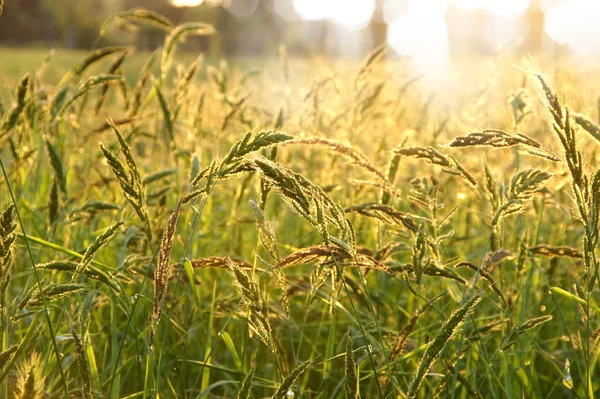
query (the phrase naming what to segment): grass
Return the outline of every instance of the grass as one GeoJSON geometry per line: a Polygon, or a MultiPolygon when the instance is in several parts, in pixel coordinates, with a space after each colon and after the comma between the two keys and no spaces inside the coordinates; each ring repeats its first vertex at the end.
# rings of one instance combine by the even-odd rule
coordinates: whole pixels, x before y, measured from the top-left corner
{"type": "MultiPolygon", "coordinates": [[[[14,61],[1,65],[0,158],[3,174],[0,184],[0,276],[1,310],[0,397],[103,397],[114,398],[283,397],[516,398],[591,398],[598,393],[598,226],[600,222],[600,173],[593,161],[598,153],[598,117],[589,70],[564,58],[552,79],[541,72],[555,72],[541,57],[541,68],[508,52],[454,67],[444,78],[422,77],[400,59],[379,48],[361,63],[289,59],[282,48],[280,60],[229,62],[202,59],[177,52],[182,35],[211,33],[204,24],[174,28],[153,15],[170,34],[162,54],[134,53],[111,47],[91,54],[59,52],[47,61],[39,50],[1,49],[14,61]]],[[[143,12],[130,22],[144,23],[143,12]]]]}

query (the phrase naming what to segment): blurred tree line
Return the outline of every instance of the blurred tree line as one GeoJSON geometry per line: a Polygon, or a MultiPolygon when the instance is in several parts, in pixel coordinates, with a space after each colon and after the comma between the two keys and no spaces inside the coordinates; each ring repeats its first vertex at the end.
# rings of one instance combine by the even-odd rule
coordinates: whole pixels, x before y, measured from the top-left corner
{"type": "MultiPolygon", "coordinates": [[[[223,6],[205,3],[197,7],[177,7],[167,0],[6,0],[3,13],[0,17],[0,45],[9,46],[44,46],[87,49],[108,44],[128,44],[144,49],[152,49],[162,44],[165,33],[158,30],[141,28],[138,32],[131,32],[119,27],[110,30],[106,36],[100,37],[100,26],[111,14],[137,7],[142,7],[158,12],[177,24],[187,21],[201,21],[213,24],[219,33],[218,43],[200,43],[204,47],[212,46],[216,51],[226,53],[239,50],[235,48],[235,37],[242,30],[249,26],[258,26],[269,30],[277,24],[273,15],[264,13],[265,9],[260,3],[255,12],[244,20],[238,20],[223,6]]],[[[214,41],[214,39],[205,39],[205,41],[214,41]]]]}
{"type": "MultiPolygon", "coordinates": [[[[320,53],[333,54],[340,49],[358,48],[356,40],[351,47],[347,42],[350,38],[346,32],[341,32],[328,20],[310,21],[286,20],[275,11],[275,0],[206,0],[198,7],[176,7],[168,0],[5,0],[4,12],[0,17],[0,46],[32,46],[89,49],[109,45],[132,45],[139,49],[150,50],[162,45],[165,33],[155,28],[141,28],[134,32],[123,27],[113,26],[104,36],[100,36],[100,27],[108,17],[118,12],[140,7],[155,11],[170,19],[175,25],[188,21],[199,21],[212,24],[218,33],[214,36],[190,39],[189,47],[213,55],[276,54],[280,44],[285,44],[290,52],[295,54],[320,53]],[[252,9],[251,12],[241,15],[236,10],[252,9]]],[[[359,52],[363,55],[376,45],[381,44],[386,39],[386,25],[374,20],[366,31],[369,39],[359,52]]],[[[379,5],[384,0],[377,0],[379,5]]],[[[292,7],[290,0],[288,6],[292,7]]]]}

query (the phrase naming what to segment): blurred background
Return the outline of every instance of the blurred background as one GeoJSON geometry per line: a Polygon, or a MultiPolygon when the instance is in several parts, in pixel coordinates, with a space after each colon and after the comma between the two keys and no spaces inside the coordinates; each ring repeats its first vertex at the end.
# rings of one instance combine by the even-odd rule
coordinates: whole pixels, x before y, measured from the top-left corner
{"type": "Polygon", "coordinates": [[[104,36],[99,36],[100,27],[107,17],[117,12],[137,7],[143,7],[162,13],[176,24],[186,21],[202,21],[213,24],[219,32],[217,36],[194,39],[187,49],[205,51],[210,56],[267,56],[276,54],[280,45],[285,45],[290,55],[320,54],[343,58],[361,58],[376,46],[386,42],[400,54],[410,56],[427,64],[438,64],[456,58],[493,54],[507,45],[524,54],[544,52],[551,55],[556,52],[589,55],[600,51],[600,3],[596,0],[78,0],[5,0],[4,13],[0,18],[0,46],[9,47],[88,49],[112,44],[136,46],[139,50],[151,50],[163,44],[164,32],[150,29],[131,30],[126,27],[112,26],[104,36]]]}

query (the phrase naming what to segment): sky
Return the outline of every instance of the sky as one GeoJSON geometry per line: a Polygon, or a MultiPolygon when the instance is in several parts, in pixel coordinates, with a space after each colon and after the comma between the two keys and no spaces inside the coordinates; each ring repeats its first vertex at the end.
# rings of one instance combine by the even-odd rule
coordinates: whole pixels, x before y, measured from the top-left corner
{"type": "MultiPolygon", "coordinates": [[[[383,17],[388,26],[388,43],[399,52],[416,57],[446,57],[448,43],[446,23],[444,18],[449,2],[462,9],[486,9],[506,27],[511,21],[523,15],[529,6],[530,0],[385,0],[383,6],[383,17]]],[[[600,52],[600,0],[540,0],[542,7],[546,13],[545,30],[552,39],[561,44],[568,45],[574,52],[586,55],[600,52]]],[[[375,8],[375,0],[274,0],[276,9],[284,18],[293,19],[301,18],[307,20],[328,19],[340,26],[350,30],[359,30],[365,27],[373,16],[375,8]]],[[[259,0],[227,0],[232,12],[240,16],[252,13],[259,0]]],[[[171,0],[177,5],[194,6],[210,0],[171,0]]]]}

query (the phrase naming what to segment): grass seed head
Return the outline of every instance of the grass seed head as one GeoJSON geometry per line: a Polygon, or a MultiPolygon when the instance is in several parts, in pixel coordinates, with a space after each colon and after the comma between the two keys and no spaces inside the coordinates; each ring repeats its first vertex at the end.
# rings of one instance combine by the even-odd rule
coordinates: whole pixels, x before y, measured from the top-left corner
{"type": "Polygon", "coordinates": [[[92,377],[89,364],[86,353],[85,344],[82,337],[79,336],[74,328],[71,328],[70,332],[74,342],[77,361],[77,367],[80,378],[82,382],[82,393],[83,399],[93,399],[92,388],[93,388],[92,381],[92,377]]]}
{"type": "Polygon", "coordinates": [[[345,399],[360,399],[358,371],[355,363],[354,354],[353,341],[349,333],[348,333],[346,337],[346,345],[345,364],[344,371],[346,378],[346,392],[345,399]]]}
{"type": "Polygon", "coordinates": [[[285,399],[288,391],[296,380],[313,362],[312,359],[301,364],[297,367],[283,380],[281,384],[276,391],[272,398],[273,399],[285,399]]]}
{"type": "Polygon", "coordinates": [[[181,208],[181,202],[178,202],[177,206],[169,218],[164,232],[161,241],[158,254],[156,268],[154,274],[154,288],[153,311],[151,316],[150,333],[150,340],[152,345],[155,334],[155,330],[163,310],[165,301],[167,295],[168,281],[171,272],[170,263],[170,259],[174,236],[181,208]]]}
{"type": "Polygon", "coordinates": [[[29,74],[25,74],[21,79],[18,84],[15,96],[16,96],[16,103],[9,114],[5,117],[0,130],[0,140],[4,138],[11,130],[15,128],[20,117],[25,109],[26,103],[25,99],[31,79],[29,74]]]}
{"type": "Polygon", "coordinates": [[[229,272],[234,279],[234,284],[238,292],[242,298],[242,302],[247,312],[247,317],[250,329],[254,333],[258,336],[271,352],[275,353],[276,350],[272,335],[271,325],[269,319],[269,308],[266,293],[260,288],[258,278],[255,274],[249,276],[245,271],[241,269],[237,263],[226,260],[227,264],[229,268],[229,272]]]}
{"type": "Polygon", "coordinates": [[[541,244],[536,246],[529,248],[529,251],[534,254],[546,256],[551,257],[568,257],[578,259],[583,259],[584,257],[583,252],[575,248],[567,246],[552,246],[544,244],[541,244]]]}
{"type": "Polygon", "coordinates": [[[237,398],[238,399],[249,399],[251,395],[251,388],[254,376],[256,370],[256,366],[254,363],[251,367],[249,372],[244,379],[241,385],[241,387],[238,393],[237,398]]]}
{"type": "Polygon", "coordinates": [[[482,295],[478,293],[464,299],[461,305],[446,321],[432,342],[430,342],[422,358],[416,373],[409,386],[408,394],[408,398],[416,398],[423,379],[433,363],[439,356],[442,350],[454,335],[458,327],[466,318],[481,299],[482,295]]]}
{"type": "Polygon", "coordinates": [[[35,353],[29,357],[22,363],[18,366],[18,376],[17,385],[15,393],[15,399],[43,399],[44,379],[42,376],[42,362],[39,353],[35,353]]]}

